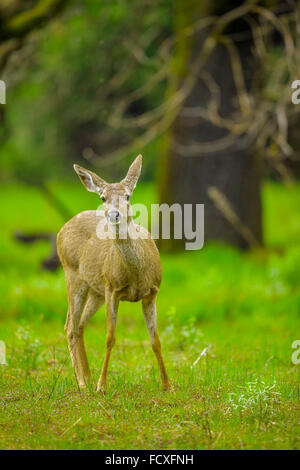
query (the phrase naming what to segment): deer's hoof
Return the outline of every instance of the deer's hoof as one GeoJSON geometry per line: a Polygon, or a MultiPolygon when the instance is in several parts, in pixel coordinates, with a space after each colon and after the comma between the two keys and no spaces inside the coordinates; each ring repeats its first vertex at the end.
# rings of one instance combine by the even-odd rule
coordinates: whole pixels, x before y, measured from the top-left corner
{"type": "Polygon", "coordinates": [[[99,384],[101,385],[98,385],[96,391],[98,392],[96,393],[101,393],[105,395],[106,393],[106,386],[99,384]]]}
{"type": "Polygon", "coordinates": [[[79,386],[80,391],[83,391],[87,389],[87,384],[85,383],[78,383],[78,388],[79,386]]]}
{"type": "Polygon", "coordinates": [[[174,389],[170,383],[168,383],[163,386],[163,391],[165,392],[169,392],[173,393],[174,391],[174,389]]]}

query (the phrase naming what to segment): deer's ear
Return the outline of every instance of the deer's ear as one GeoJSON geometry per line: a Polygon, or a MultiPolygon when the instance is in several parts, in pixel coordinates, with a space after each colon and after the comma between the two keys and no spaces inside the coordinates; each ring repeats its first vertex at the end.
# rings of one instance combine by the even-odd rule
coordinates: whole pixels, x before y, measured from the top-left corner
{"type": "Polygon", "coordinates": [[[134,161],[131,165],[126,176],[121,182],[122,183],[131,191],[132,193],[135,188],[141,172],[142,162],[142,155],[140,154],[134,161]]]}
{"type": "Polygon", "coordinates": [[[104,180],[94,173],[76,164],[73,165],[75,171],[78,175],[82,183],[88,191],[93,192],[100,194],[102,193],[104,189],[107,184],[104,180]]]}

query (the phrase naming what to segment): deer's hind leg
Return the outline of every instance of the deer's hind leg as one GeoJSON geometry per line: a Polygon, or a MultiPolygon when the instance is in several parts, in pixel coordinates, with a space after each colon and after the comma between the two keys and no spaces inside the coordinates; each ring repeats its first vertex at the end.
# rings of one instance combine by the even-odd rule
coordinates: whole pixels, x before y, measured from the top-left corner
{"type": "Polygon", "coordinates": [[[152,349],[156,356],[158,363],[160,371],[163,387],[164,390],[172,390],[172,389],[164,363],[161,349],[161,345],[158,333],[157,326],[156,297],[150,297],[142,300],[143,311],[146,323],[150,338],[152,349]]]}
{"type": "Polygon", "coordinates": [[[67,320],[65,326],[71,358],[79,388],[85,388],[90,378],[90,374],[89,369],[84,342],[84,326],[86,322],[101,306],[101,297],[100,297],[89,290],[88,285],[78,277],[76,273],[72,271],[68,271],[66,274],[66,280],[69,304],[68,309],[67,320]]]}

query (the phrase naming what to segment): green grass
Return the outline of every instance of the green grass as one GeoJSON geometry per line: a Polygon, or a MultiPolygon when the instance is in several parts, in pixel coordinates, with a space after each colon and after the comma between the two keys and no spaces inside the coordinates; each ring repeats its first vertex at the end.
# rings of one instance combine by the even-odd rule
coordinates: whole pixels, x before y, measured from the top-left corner
{"type": "MultiPolygon", "coordinates": [[[[68,353],[63,328],[67,306],[63,271],[53,274],[41,271],[40,262],[49,250],[48,244],[20,245],[11,238],[15,229],[57,231],[63,222],[35,190],[18,185],[3,185],[0,191],[2,228],[0,290],[0,339],[6,342],[8,366],[0,365],[0,449],[300,449],[299,377],[300,365],[292,365],[292,341],[300,338],[300,213],[300,185],[288,188],[268,183],[264,189],[264,213],[266,250],[244,255],[231,247],[207,244],[201,251],[162,256],[163,280],[158,299],[158,318],[165,360],[175,393],[162,393],[157,365],[149,344],[140,304],[122,303],[119,310],[116,345],[113,351],[109,371],[107,396],[96,395],[94,385],[84,392],[78,391],[68,353]],[[196,361],[206,347],[206,354],[196,361]]],[[[95,385],[99,375],[104,353],[105,331],[105,316],[102,308],[86,327],[86,344],[95,385]]],[[[52,185],[73,213],[97,206],[97,199],[77,185],[52,185]]],[[[138,185],[134,201],[150,203],[155,197],[152,186],[138,185]]]]}

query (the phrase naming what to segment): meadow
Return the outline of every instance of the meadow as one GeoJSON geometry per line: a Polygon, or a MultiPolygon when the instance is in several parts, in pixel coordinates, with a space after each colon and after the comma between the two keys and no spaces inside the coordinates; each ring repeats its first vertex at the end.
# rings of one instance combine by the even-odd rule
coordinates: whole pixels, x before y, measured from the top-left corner
{"type": "MultiPolygon", "coordinates": [[[[174,393],[162,392],[158,368],[149,342],[140,304],[121,303],[118,316],[117,341],[112,354],[106,396],[96,393],[95,388],[104,356],[105,332],[105,317],[103,307],[90,321],[86,329],[86,345],[94,382],[84,393],[78,390],[70,360],[63,328],[67,309],[67,302],[63,270],[53,273],[43,271],[39,264],[49,251],[49,244],[43,241],[33,245],[23,245],[14,240],[13,232],[20,229],[29,232],[39,230],[56,232],[62,225],[61,217],[44,200],[37,189],[17,184],[2,185],[0,191],[2,230],[0,257],[0,339],[6,343],[7,365],[0,365],[0,449],[300,449],[299,365],[292,363],[292,342],[300,338],[300,185],[285,187],[274,182],[265,184],[263,192],[265,248],[245,254],[225,245],[205,244],[202,250],[162,256],[163,280],[158,299],[158,322],[166,365],[174,389],[174,393]]],[[[53,189],[74,214],[86,209],[97,207],[98,199],[84,190],[78,181],[74,183],[52,183],[53,189]]],[[[134,194],[134,201],[150,204],[155,201],[155,188],[150,184],[140,183],[134,194]]]]}

